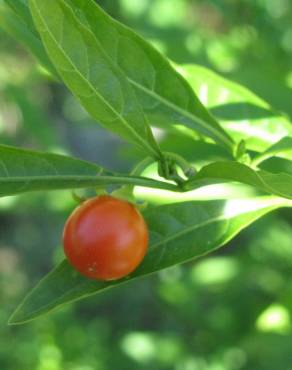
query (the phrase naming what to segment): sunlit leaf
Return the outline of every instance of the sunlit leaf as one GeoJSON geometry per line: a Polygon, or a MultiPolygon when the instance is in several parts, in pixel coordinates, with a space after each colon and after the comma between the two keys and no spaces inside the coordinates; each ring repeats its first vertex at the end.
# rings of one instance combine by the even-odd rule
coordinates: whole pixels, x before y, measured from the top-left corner
{"type": "Polygon", "coordinates": [[[266,171],[256,171],[249,167],[239,162],[225,161],[227,162],[214,162],[202,168],[194,178],[186,183],[185,188],[187,190],[195,189],[203,186],[228,182],[233,181],[252,186],[267,193],[277,195],[285,198],[292,199],[292,175],[284,173],[270,173],[266,171]]]}
{"type": "Polygon", "coordinates": [[[292,126],[290,122],[278,112],[272,109],[268,104],[246,88],[222,77],[208,69],[201,66],[193,65],[177,66],[178,71],[183,75],[193,88],[203,104],[211,110],[211,111],[233,138],[239,141],[243,139],[246,141],[247,148],[257,151],[264,150],[281,139],[285,136],[292,135],[292,126]]]}

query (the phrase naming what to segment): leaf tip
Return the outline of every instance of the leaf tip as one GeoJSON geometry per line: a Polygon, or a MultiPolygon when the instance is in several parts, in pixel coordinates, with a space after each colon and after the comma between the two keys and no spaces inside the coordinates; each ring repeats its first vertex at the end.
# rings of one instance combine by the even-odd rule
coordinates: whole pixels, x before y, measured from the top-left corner
{"type": "Polygon", "coordinates": [[[7,324],[9,326],[14,326],[23,324],[31,320],[27,320],[23,318],[22,317],[18,309],[18,307],[12,314],[9,318],[7,324]]]}

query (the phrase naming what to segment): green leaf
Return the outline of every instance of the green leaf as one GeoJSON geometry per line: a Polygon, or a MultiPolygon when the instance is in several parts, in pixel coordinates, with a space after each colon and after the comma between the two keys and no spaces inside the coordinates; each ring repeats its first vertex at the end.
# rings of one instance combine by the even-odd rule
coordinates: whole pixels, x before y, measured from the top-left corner
{"type": "Polygon", "coordinates": [[[292,137],[283,137],[282,139],[273,145],[263,152],[254,157],[252,162],[255,166],[259,164],[267,159],[272,157],[275,156],[279,156],[287,159],[292,160],[292,137]]]}
{"type": "Polygon", "coordinates": [[[19,0],[6,0],[7,5],[0,5],[0,27],[9,34],[24,45],[39,61],[42,65],[54,78],[58,78],[57,72],[50,61],[48,57],[37,32],[34,27],[30,13],[26,3],[19,0]]]}
{"type": "Polygon", "coordinates": [[[59,74],[68,87],[92,116],[106,128],[118,134],[125,139],[139,146],[150,155],[156,158],[160,158],[161,154],[140,106],[132,89],[124,75],[112,62],[105,53],[102,47],[92,34],[79,22],[70,8],[61,0],[54,0],[47,2],[40,0],[29,0],[30,8],[36,25],[47,51],[59,74]]]}
{"type": "Polygon", "coordinates": [[[236,83],[230,81],[222,77],[206,68],[195,65],[187,65],[183,66],[178,66],[177,69],[186,79],[198,95],[202,103],[207,106],[229,134],[237,141],[244,140],[248,149],[258,151],[264,150],[285,136],[292,135],[292,127],[290,122],[278,112],[272,109],[268,104],[246,88],[236,83]]]}
{"type": "Polygon", "coordinates": [[[160,53],[146,41],[130,29],[109,17],[93,0],[64,0],[73,9],[77,18],[87,31],[92,35],[114,65],[122,71],[133,88],[141,106],[152,125],[161,125],[167,128],[171,124],[182,124],[207,136],[231,150],[233,145],[231,139],[200,102],[190,87],[180,75],[160,53]]]}
{"type": "Polygon", "coordinates": [[[117,281],[105,282],[90,280],[82,276],[69,265],[66,260],[44,278],[38,284],[24,300],[11,317],[10,324],[18,324],[29,321],[66,303],[74,301],[105,290],[123,283],[149,274],[179,263],[207,254],[225,244],[244,228],[265,214],[285,204],[281,198],[264,197],[251,199],[223,201],[187,202],[154,207],[147,210],[144,215],[150,231],[150,244],[148,253],[142,263],[135,272],[128,277],[117,281]]]}
{"type": "MultiPolygon", "coordinates": [[[[130,29],[112,19],[92,1],[74,1],[65,1],[72,7],[79,20],[86,28],[91,30],[113,62],[124,72],[128,80],[134,88],[140,104],[153,125],[161,125],[168,128],[170,124],[182,124],[210,137],[230,150],[232,146],[232,140],[209,113],[200,102],[185,80],[181,77],[163,56],[146,41],[130,29]],[[137,68],[137,60],[139,60],[139,68],[137,68]],[[117,39],[121,40],[120,46],[117,39]]],[[[33,34],[37,33],[28,15],[27,4],[28,0],[6,0],[28,26],[33,34]]],[[[45,52],[36,52],[32,49],[33,53],[42,57],[45,52]]],[[[26,46],[31,49],[29,39],[26,46]]],[[[21,39],[21,33],[15,37],[21,39]]],[[[22,39],[23,44],[27,43],[22,39]]]]}
{"type": "Polygon", "coordinates": [[[35,37],[38,37],[38,34],[34,26],[33,20],[31,16],[29,8],[26,0],[4,0],[4,1],[14,12],[19,18],[27,27],[35,37]]]}
{"type": "Polygon", "coordinates": [[[83,188],[104,186],[112,184],[129,184],[153,187],[178,191],[178,188],[173,184],[142,177],[127,176],[107,171],[100,167],[92,163],[77,159],[60,155],[54,154],[43,153],[15,148],[3,145],[0,145],[0,196],[14,195],[20,193],[39,190],[71,189],[76,188],[83,188]]]}
{"type": "Polygon", "coordinates": [[[278,173],[276,174],[265,171],[256,171],[249,167],[239,162],[225,161],[227,162],[215,162],[205,166],[201,169],[193,179],[186,182],[184,188],[186,190],[192,190],[203,186],[233,181],[238,182],[255,187],[256,188],[267,193],[277,195],[285,198],[292,199],[292,175],[284,173],[278,173]]]}

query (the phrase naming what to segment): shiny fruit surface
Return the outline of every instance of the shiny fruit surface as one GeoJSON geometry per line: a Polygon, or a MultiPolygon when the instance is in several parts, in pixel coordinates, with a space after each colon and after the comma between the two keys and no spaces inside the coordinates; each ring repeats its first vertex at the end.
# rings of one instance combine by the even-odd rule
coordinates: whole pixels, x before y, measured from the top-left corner
{"type": "Polygon", "coordinates": [[[142,216],[136,208],[129,202],[106,195],[102,195],[86,201],[76,208],[69,217],[64,227],[63,236],[63,245],[65,254],[70,264],[83,275],[93,279],[102,280],[112,280],[121,278],[129,274],[136,269],[143,259],[146,253],[148,244],[148,228],[142,216]]]}

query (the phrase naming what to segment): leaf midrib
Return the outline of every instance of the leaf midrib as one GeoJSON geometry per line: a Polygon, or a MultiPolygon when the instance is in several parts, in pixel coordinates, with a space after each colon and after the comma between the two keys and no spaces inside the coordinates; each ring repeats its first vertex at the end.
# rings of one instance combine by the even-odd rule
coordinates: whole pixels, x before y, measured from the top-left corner
{"type": "Polygon", "coordinates": [[[98,175],[98,177],[93,175],[60,175],[56,174],[56,175],[33,176],[3,177],[0,176],[0,185],[4,183],[19,183],[26,182],[28,185],[30,182],[45,181],[63,182],[75,180],[76,182],[80,181],[87,181],[93,184],[92,185],[100,183],[102,181],[108,181],[108,184],[120,184],[118,183],[126,184],[124,183],[133,184],[139,186],[158,188],[177,192],[181,192],[182,190],[174,184],[167,182],[149,178],[145,177],[114,176],[104,176],[98,175]]]}
{"type": "MultiPolygon", "coordinates": [[[[137,138],[140,143],[150,151],[155,158],[157,157],[157,154],[153,148],[149,145],[147,141],[143,140],[136,132],[118,112],[100,95],[96,89],[91,83],[91,82],[84,77],[83,76],[76,67],[75,65],[67,55],[63,48],[61,46],[50,31],[45,21],[34,0],[30,0],[34,5],[35,9],[39,16],[41,21],[44,26],[46,31],[52,40],[71,66],[73,70],[89,87],[104,104],[110,109],[129,131],[133,134],[135,138],[137,138]]],[[[79,23],[80,27],[83,27],[88,33],[88,31],[79,21],[74,14],[70,8],[71,13],[75,20],[79,23]]],[[[108,58],[108,54],[105,54],[105,57],[108,58]]],[[[94,36],[95,41],[99,43],[95,37],[94,36]]],[[[68,6],[63,3],[66,7],[68,6]]]]}
{"type": "MultiPolygon", "coordinates": [[[[125,75],[127,80],[133,85],[143,91],[150,96],[157,100],[162,102],[166,106],[170,107],[171,109],[193,121],[195,121],[207,130],[211,131],[215,137],[218,137],[223,142],[231,149],[233,148],[232,141],[223,135],[219,130],[217,131],[212,125],[208,125],[204,120],[179,107],[155,92],[146,88],[142,85],[133,80],[126,75],[125,75]]],[[[72,12],[75,19],[80,25],[82,27],[92,34],[92,35],[99,44],[98,39],[95,34],[89,27],[87,27],[79,21],[73,12],[72,12]]],[[[110,59],[104,48],[100,44],[100,48],[103,49],[104,54],[110,59]]],[[[119,114],[113,110],[116,114],[119,118],[119,114]]],[[[89,85],[96,91],[90,83],[89,85]]],[[[67,4],[63,4],[66,6],[67,8],[67,4]]],[[[152,147],[151,149],[152,153],[153,151],[152,147]]],[[[80,74],[82,78],[84,77],[80,74]]],[[[55,43],[57,43],[55,39],[55,43]]],[[[79,74],[78,70],[77,71],[79,74]]],[[[123,121],[123,116],[122,119],[123,121]]]]}
{"type": "Polygon", "coordinates": [[[192,114],[186,110],[181,108],[170,101],[159,95],[153,90],[148,89],[143,86],[144,85],[139,84],[135,81],[128,77],[127,78],[130,83],[150,96],[161,102],[166,106],[170,107],[171,109],[193,121],[195,121],[203,127],[208,131],[211,131],[214,135],[215,136],[220,138],[228,147],[232,149],[232,144],[224,135],[223,136],[219,130],[217,131],[212,125],[208,125],[205,121],[200,118],[199,117],[192,114]]]}

